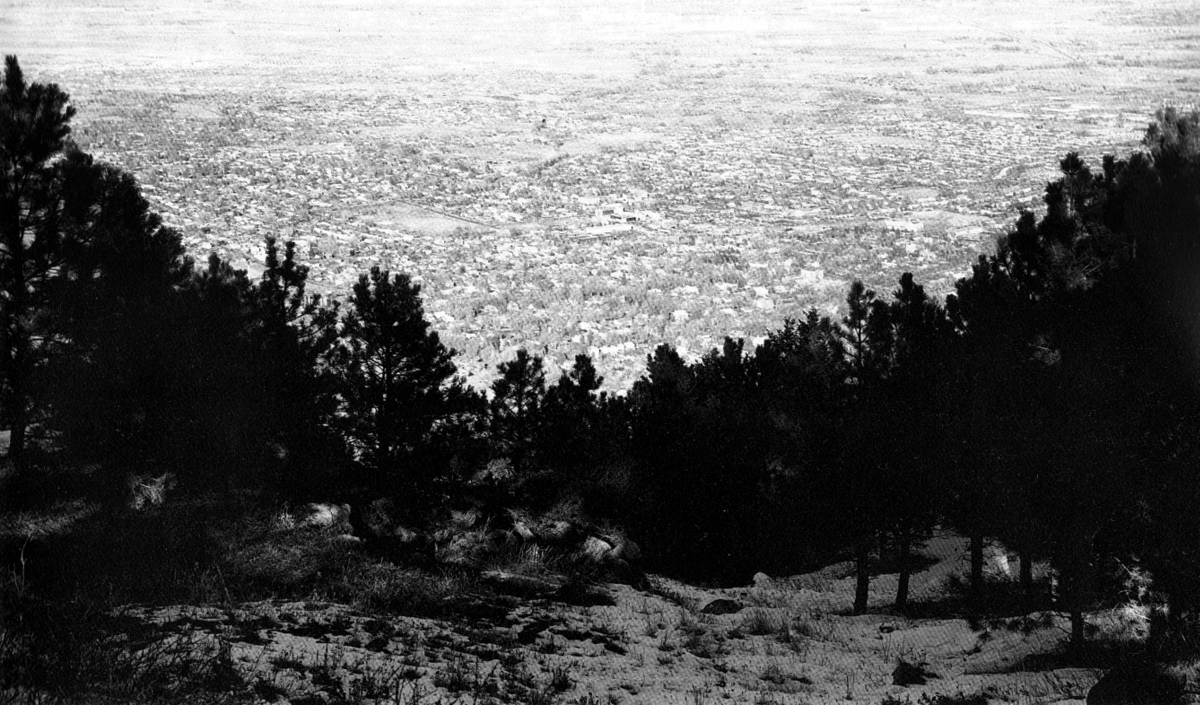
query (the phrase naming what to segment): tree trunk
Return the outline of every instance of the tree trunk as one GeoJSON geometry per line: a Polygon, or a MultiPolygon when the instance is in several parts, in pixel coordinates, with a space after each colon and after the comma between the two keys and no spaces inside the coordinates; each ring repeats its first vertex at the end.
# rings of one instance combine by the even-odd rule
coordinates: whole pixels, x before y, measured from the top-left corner
{"type": "Polygon", "coordinates": [[[11,425],[10,434],[10,442],[7,457],[12,463],[15,475],[20,475],[24,469],[26,440],[26,423],[19,413],[14,415],[11,425]]]}
{"type": "Polygon", "coordinates": [[[866,536],[858,544],[856,558],[856,589],[853,615],[865,614],[867,610],[870,578],[870,562],[871,536],[866,536]]]}
{"type": "Polygon", "coordinates": [[[17,481],[9,483],[10,487],[8,500],[11,506],[25,506],[33,498],[26,496],[26,489],[29,485],[25,482],[27,471],[27,428],[28,422],[24,406],[24,400],[18,390],[12,390],[13,392],[6,401],[15,408],[9,417],[10,439],[6,457],[12,467],[12,477],[17,481]]]}
{"type": "Polygon", "coordinates": [[[1082,609],[1077,605],[1072,605],[1069,613],[1071,626],[1070,649],[1072,653],[1077,654],[1081,653],[1085,643],[1084,620],[1082,609]]]}
{"type": "Polygon", "coordinates": [[[909,592],[911,566],[910,565],[910,552],[911,542],[909,533],[906,529],[898,532],[897,541],[897,555],[899,566],[899,572],[895,608],[899,613],[906,610],[909,592]]]}
{"type": "Polygon", "coordinates": [[[983,564],[984,538],[981,531],[973,529],[970,534],[970,608],[972,612],[978,613],[982,610],[983,580],[983,564]]]}

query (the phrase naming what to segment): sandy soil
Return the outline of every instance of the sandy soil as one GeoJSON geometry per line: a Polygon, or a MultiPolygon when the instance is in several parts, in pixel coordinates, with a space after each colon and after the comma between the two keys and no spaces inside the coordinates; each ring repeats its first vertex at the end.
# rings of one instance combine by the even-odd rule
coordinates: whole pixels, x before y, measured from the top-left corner
{"type": "MultiPolygon", "coordinates": [[[[489,695],[505,702],[519,687],[548,688],[558,676],[556,701],[570,703],[877,703],[887,695],[916,702],[922,694],[986,694],[991,702],[1080,704],[1102,670],[1055,666],[1043,657],[1062,646],[1066,628],[1061,616],[1051,615],[1024,632],[1014,627],[1043,615],[972,629],[964,619],[950,615],[912,620],[886,612],[896,576],[880,576],[873,584],[872,613],[861,617],[844,616],[854,590],[844,566],[832,566],[816,573],[764,581],[745,588],[704,589],[653,576],[651,592],[614,584],[605,587],[614,604],[583,607],[539,599],[511,603],[471,620],[383,619],[326,603],[256,603],[224,607],[134,608],[128,614],[178,633],[227,641],[236,671],[262,691],[295,700],[321,693],[387,692],[409,698],[416,693],[432,701],[486,702],[489,695]],[[899,661],[923,665],[931,675],[924,685],[897,686],[892,675],[899,661]],[[710,615],[705,608],[716,599],[733,600],[737,611],[710,615]]],[[[924,551],[936,561],[914,578],[914,596],[929,610],[946,596],[946,577],[965,570],[962,539],[946,535],[932,540],[924,551]]],[[[1099,631],[1127,627],[1115,612],[1088,615],[1099,631]]]]}

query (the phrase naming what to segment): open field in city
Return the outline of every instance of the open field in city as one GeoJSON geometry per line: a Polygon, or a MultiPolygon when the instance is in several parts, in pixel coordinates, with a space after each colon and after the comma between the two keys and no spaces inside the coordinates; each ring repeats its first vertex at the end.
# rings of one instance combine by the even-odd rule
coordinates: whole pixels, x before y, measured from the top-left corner
{"type": "Polygon", "coordinates": [[[907,269],[942,294],[1023,208],[1036,205],[1063,152],[1074,149],[1090,159],[1132,148],[1157,106],[1196,103],[1200,42],[1200,3],[828,1],[421,2],[292,3],[216,0],[177,7],[136,0],[124,2],[6,0],[0,13],[0,46],[18,55],[30,76],[61,83],[79,108],[75,137],[83,147],[135,173],[167,221],[179,227],[199,260],[214,250],[255,272],[266,234],[298,240],[320,290],[341,295],[361,271],[376,263],[422,278],[427,309],[477,382],[519,345],[544,353],[556,366],[590,350],[613,388],[626,387],[640,372],[645,354],[662,341],[699,355],[728,335],[754,338],[809,307],[832,308],[856,276],[886,292],[907,269]]]}

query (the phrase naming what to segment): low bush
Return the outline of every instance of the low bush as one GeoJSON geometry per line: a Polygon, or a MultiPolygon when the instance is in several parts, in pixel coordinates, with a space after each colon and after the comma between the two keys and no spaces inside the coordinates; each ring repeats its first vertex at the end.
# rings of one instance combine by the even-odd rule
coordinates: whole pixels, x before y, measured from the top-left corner
{"type": "Polygon", "coordinates": [[[99,608],[95,604],[80,601],[51,603],[28,597],[14,604],[14,595],[4,594],[5,614],[0,627],[0,701],[51,703],[94,702],[181,703],[225,703],[254,702],[250,689],[233,668],[230,643],[221,637],[196,631],[175,633],[164,626],[149,625],[99,608]]]}

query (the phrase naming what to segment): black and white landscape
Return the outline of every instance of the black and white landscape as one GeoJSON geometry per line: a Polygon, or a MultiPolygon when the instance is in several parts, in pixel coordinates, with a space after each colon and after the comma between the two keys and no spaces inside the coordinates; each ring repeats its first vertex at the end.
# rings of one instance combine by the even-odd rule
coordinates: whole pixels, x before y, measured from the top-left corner
{"type": "Polygon", "coordinates": [[[0,93],[0,428],[9,451],[0,468],[0,702],[791,703],[1172,703],[1200,697],[1195,648],[1200,635],[1200,267],[1200,2],[867,0],[345,1],[213,0],[191,3],[0,0],[0,53],[9,56],[0,93]]]}

